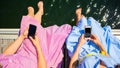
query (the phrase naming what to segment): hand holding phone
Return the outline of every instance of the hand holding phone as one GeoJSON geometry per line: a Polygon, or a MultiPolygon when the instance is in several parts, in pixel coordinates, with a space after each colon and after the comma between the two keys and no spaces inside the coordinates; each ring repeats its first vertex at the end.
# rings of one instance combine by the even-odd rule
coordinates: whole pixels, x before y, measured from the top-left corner
{"type": "Polygon", "coordinates": [[[30,35],[33,39],[35,36],[36,30],[36,26],[32,24],[29,25],[28,37],[28,39],[30,35]]]}
{"type": "Polygon", "coordinates": [[[90,38],[91,34],[91,26],[85,26],[85,38],[90,38]]]}

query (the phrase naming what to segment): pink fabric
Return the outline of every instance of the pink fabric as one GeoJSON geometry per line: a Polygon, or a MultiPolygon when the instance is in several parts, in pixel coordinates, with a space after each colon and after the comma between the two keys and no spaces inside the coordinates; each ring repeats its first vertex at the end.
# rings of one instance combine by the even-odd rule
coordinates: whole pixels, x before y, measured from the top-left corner
{"type": "MultiPolygon", "coordinates": [[[[47,67],[49,68],[51,67],[56,68],[60,68],[60,66],[63,56],[62,51],[62,47],[65,41],[65,40],[71,29],[71,26],[67,24],[60,26],[58,26],[56,25],[45,28],[44,28],[40,25],[38,21],[37,21],[33,18],[29,16],[23,16],[21,23],[20,33],[23,33],[25,29],[30,25],[28,24],[33,24],[37,26],[37,34],[40,40],[40,44],[46,60],[47,62],[47,67]]],[[[16,53],[17,54],[10,55],[8,56],[0,55],[0,62],[3,66],[3,68],[15,68],[13,67],[20,68],[37,68],[37,55],[36,50],[34,46],[29,39],[25,39],[21,45],[21,46],[16,53]]]]}

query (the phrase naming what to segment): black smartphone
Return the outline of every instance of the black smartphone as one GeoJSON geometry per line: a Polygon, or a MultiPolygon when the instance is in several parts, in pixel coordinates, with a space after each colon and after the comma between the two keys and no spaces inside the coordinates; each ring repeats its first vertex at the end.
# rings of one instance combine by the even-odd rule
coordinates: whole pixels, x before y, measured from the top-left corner
{"type": "Polygon", "coordinates": [[[28,38],[31,36],[33,39],[35,36],[36,30],[36,26],[32,24],[30,24],[29,27],[28,34],[28,38]]]}
{"type": "Polygon", "coordinates": [[[85,26],[85,38],[90,38],[91,34],[91,26],[85,26]]]}

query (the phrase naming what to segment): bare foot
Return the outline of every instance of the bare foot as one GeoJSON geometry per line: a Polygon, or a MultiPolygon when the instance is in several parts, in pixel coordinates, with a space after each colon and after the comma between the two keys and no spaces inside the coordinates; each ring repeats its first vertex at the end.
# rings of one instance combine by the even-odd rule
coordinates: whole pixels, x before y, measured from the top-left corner
{"type": "Polygon", "coordinates": [[[78,8],[77,10],[76,8],[76,18],[77,16],[76,25],[77,25],[80,20],[83,16],[81,13],[82,13],[82,8],[78,8]]]}
{"type": "Polygon", "coordinates": [[[40,22],[41,25],[41,21],[43,13],[44,13],[43,8],[43,2],[41,0],[39,3],[38,1],[38,6],[39,10],[38,11],[35,15],[34,18],[39,22],[40,22]]]}
{"type": "Polygon", "coordinates": [[[28,7],[28,15],[34,17],[34,11],[33,7],[28,7]]]}
{"type": "Polygon", "coordinates": [[[42,15],[44,14],[43,3],[41,0],[38,4],[39,11],[40,11],[42,15]]]}

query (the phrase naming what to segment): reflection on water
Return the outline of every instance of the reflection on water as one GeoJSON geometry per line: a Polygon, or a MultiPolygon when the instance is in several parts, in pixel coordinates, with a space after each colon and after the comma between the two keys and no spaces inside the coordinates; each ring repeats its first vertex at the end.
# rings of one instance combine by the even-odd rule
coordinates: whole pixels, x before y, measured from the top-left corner
{"type": "MultiPolygon", "coordinates": [[[[45,26],[49,26],[54,24],[61,25],[65,23],[72,24],[70,25],[75,25],[75,12],[76,8],[82,7],[83,9],[83,14],[87,17],[93,16],[91,17],[93,17],[102,24],[102,26],[106,25],[110,25],[113,28],[120,28],[120,0],[44,0],[44,10],[45,10],[42,21],[42,25],[45,26]]],[[[15,1],[11,1],[5,2],[7,1],[2,1],[0,5],[4,7],[0,7],[1,11],[0,9],[0,22],[1,20],[0,24],[0,28],[5,27],[9,28],[10,27],[14,28],[19,27],[19,25],[22,15],[28,14],[27,13],[27,7],[30,5],[34,7],[36,12],[37,10],[37,6],[36,8],[38,0],[34,1],[30,0],[17,0],[15,1]],[[9,23],[11,23],[11,25],[6,25],[9,23]],[[8,5],[5,5],[6,4],[8,5]]]]}

